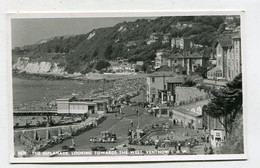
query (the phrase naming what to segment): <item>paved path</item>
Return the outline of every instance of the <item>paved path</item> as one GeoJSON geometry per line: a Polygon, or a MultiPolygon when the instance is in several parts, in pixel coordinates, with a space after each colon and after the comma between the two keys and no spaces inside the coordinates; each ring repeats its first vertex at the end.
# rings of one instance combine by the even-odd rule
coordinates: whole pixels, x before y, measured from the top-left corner
{"type": "MultiPolygon", "coordinates": [[[[91,150],[91,146],[103,146],[107,148],[107,149],[113,147],[117,146],[117,145],[122,143],[126,140],[127,134],[127,130],[130,129],[135,130],[138,125],[138,119],[139,121],[140,128],[148,124],[154,123],[156,122],[166,120],[156,117],[149,116],[146,114],[144,114],[145,109],[144,108],[132,107],[126,107],[122,110],[126,116],[120,119],[115,119],[115,114],[107,114],[107,119],[105,120],[99,125],[97,127],[87,131],[79,135],[74,137],[75,142],[76,146],[76,150],[91,150]],[[117,143],[93,143],[89,141],[89,137],[92,136],[99,136],[102,131],[110,131],[116,133],[117,137],[118,138],[117,143]],[[136,116],[136,112],[137,108],[140,113],[140,116],[136,116]],[[134,123],[134,125],[132,128],[130,123],[131,119],[134,123]]],[[[46,150],[47,151],[54,151],[61,150],[62,146],[66,145],[68,146],[72,145],[72,141],[73,140],[69,139],[64,141],[62,141],[64,142],[46,150]]]]}
{"type": "MultiPolygon", "coordinates": [[[[124,114],[125,112],[125,117],[115,119],[115,114],[107,114],[108,116],[106,120],[104,121],[97,127],[85,132],[82,134],[75,137],[74,138],[76,146],[76,150],[81,151],[87,151],[91,150],[91,146],[103,146],[108,149],[112,147],[116,147],[117,145],[125,143],[127,139],[127,130],[130,129],[135,130],[138,125],[142,128],[150,124],[161,122],[169,122],[169,120],[164,118],[160,118],[152,116],[147,115],[149,114],[144,113],[144,108],[132,107],[126,107],[122,110],[124,114]],[[117,137],[117,143],[93,143],[89,141],[89,137],[92,136],[100,136],[101,131],[109,131],[116,133],[117,137]],[[136,115],[136,112],[137,108],[140,113],[140,117],[136,115]],[[134,125],[132,128],[130,122],[130,121],[134,121],[134,125]]],[[[72,145],[72,141],[73,140],[69,139],[64,141],[64,142],[46,150],[47,151],[54,151],[61,150],[62,146],[66,145],[68,146],[72,145]]],[[[204,154],[204,143],[201,143],[200,145],[194,148],[194,152],[198,154],[204,154]]],[[[178,132],[178,136],[182,136],[183,131],[184,133],[184,128],[175,128],[176,134],[176,136],[178,132]]],[[[147,149],[151,148],[152,150],[155,146],[150,146],[150,147],[145,146],[144,148],[147,149]]],[[[190,130],[190,134],[196,131],[194,130],[190,130]]]]}
{"type": "MultiPolygon", "coordinates": [[[[106,130],[114,125],[117,120],[112,117],[112,115],[109,115],[107,119],[105,120],[99,125],[95,128],[89,130],[79,135],[74,137],[75,142],[76,146],[76,149],[85,150],[91,150],[91,146],[95,146],[89,141],[89,137],[92,136],[99,136],[102,131],[106,131],[106,130]]],[[[55,151],[60,150],[63,148],[61,147],[65,145],[69,146],[72,145],[72,140],[70,139],[66,139],[68,140],[63,141],[63,143],[57,145],[51,148],[46,150],[47,151],[55,151]]]]}

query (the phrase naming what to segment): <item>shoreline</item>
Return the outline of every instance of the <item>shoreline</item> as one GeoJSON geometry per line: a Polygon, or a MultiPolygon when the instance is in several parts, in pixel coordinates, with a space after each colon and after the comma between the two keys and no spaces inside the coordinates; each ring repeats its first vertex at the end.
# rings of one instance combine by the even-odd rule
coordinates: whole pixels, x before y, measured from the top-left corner
{"type": "Polygon", "coordinates": [[[110,80],[116,80],[124,78],[125,79],[131,79],[144,78],[148,75],[139,73],[135,74],[126,74],[122,75],[114,74],[106,74],[94,73],[90,73],[83,75],[84,74],[79,75],[69,74],[71,75],[52,74],[36,73],[20,72],[17,70],[13,69],[12,73],[12,77],[15,78],[23,79],[28,80],[51,80],[49,81],[58,80],[77,80],[82,81],[80,80],[89,81],[87,80],[91,81],[110,80]]]}

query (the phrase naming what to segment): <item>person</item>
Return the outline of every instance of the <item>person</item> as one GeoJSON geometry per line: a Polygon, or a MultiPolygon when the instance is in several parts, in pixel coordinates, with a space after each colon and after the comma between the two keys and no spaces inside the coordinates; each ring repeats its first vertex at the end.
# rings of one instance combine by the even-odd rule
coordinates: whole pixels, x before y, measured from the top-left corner
{"type": "Polygon", "coordinates": [[[191,151],[191,142],[188,142],[188,153],[192,152],[191,151]]]}
{"type": "Polygon", "coordinates": [[[75,147],[76,145],[75,144],[75,140],[73,136],[72,139],[72,146],[75,147]]]}
{"type": "Polygon", "coordinates": [[[204,151],[205,156],[206,155],[208,150],[207,146],[205,144],[204,151]]]}
{"type": "Polygon", "coordinates": [[[136,115],[139,116],[139,112],[140,111],[136,110],[136,115]]]}
{"type": "Polygon", "coordinates": [[[173,119],[173,125],[176,125],[176,121],[177,120],[173,119]]]}
{"type": "Polygon", "coordinates": [[[209,154],[214,154],[212,146],[210,144],[209,150],[209,154]]]}
{"type": "Polygon", "coordinates": [[[133,127],[133,121],[131,119],[131,123],[130,121],[131,124],[131,127],[133,127]]]}
{"type": "Polygon", "coordinates": [[[206,139],[207,143],[209,143],[209,136],[208,134],[206,139]]]}
{"type": "Polygon", "coordinates": [[[132,130],[130,129],[128,129],[128,136],[131,136],[132,132],[132,130]]]}

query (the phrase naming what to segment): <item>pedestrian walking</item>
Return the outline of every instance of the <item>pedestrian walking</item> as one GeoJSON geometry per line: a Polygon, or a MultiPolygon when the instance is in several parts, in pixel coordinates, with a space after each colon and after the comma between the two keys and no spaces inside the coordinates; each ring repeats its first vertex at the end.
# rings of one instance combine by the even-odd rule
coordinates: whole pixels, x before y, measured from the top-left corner
{"type": "Polygon", "coordinates": [[[208,149],[206,145],[205,144],[204,151],[205,156],[206,155],[208,151],[208,149]]]}
{"type": "Polygon", "coordinates": [[[76,146],[74,137],[72,137],[72,146],[75,147],[76,146]]]}
{"type": "Polygon", "coordinates": [[[131,119],[130,125],[131,123],[131,127],[133,127],[133,121],[131,119]]]}
{"type": "Polygon", "coordinates": [[[210,144],[209,150],[209,154],[214,154],[212,146],[210,144]]]}

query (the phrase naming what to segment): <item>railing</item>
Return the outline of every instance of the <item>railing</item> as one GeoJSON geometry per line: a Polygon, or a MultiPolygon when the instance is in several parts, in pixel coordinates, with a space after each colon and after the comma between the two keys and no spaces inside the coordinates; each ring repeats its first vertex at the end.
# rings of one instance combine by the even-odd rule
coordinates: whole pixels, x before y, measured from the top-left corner
{"type": "Polygon", "coordinates": [[[13,114],[16,115],[26,115],[30,114],[35,115],[41,115],[44,114],[42,115],[47,114],[56,115],[57,113],[57,111],[31,111],[27,110],[29,111],[25,110],[27,111],[13,111],[13,114]]]}

